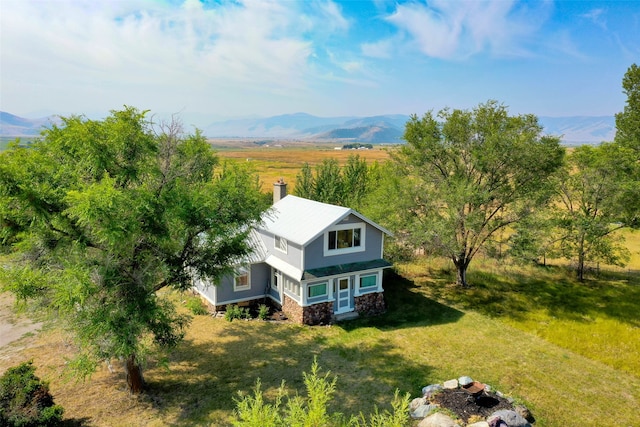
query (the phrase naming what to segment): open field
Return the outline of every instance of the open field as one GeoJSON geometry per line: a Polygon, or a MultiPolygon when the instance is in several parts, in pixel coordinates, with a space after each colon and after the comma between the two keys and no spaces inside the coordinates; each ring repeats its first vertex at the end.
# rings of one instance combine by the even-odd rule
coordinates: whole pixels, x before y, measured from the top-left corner
{"type": "MultiPolygon", "coordinates": [[[[74,347],[57,325],[48,325],[41,331],[0,347],[0,373],[24,360],[33,359],[39,376],[49,381],[56,402],[64,406],[71,425],[102,426],[227,426],[232,416],[236,391],[250,392],[259,377],[268,397],[272,397],[283,378],[291,390],[303,390],[301,371],[308,371],[316,355],[320,366],[338,376],[338,392],[331,409],[348,414],[372,411],[374,405],[388,409],[395,389],[418,396],[422,386],[465,375],[489,384],[527,404],[537,419],[536,426],[640,426],[640,285],[640,232],[624,231],[632,261],[626,269],[601,268],[597,276],[592,272],[585,283],[578,283],[563,266],[523,267],[479,257],[471,265],[468,277],[472,287],[464,292],[451,285],[456,274],[447,260],[423,258],[410,263],[400,263],[385,279],[387,314],[326,327],[306,327],[283,322],[233,321],[207,316],[195,316],[183,343],[168,356],[168,365],[163,364],[162,355],[151,354],[145,372],[150,392],[140,397],[127,394],[122,369],[114,360],[115,373],[110,373],[104,364],[88,383],[65,381],[65,359],[73,355],[74,347]]],[[[291,183],[304,161],[315,165],[330,156],[345,161],[350,154],[357,153],[369,161],[384,160],[389,154],[385,150],[336,151],[331,147],[255,147],[250,144],[241,148],[216,147],[221,158],[253,163],[266,191],[271,191],[271,183],[282,176],[291,183]]],[[[168,297],[181,303],[187,296],[167,292],[168,297]]],[[[8,299],[2,299],[6,311],[8,299]]]]}
{"type": "Polygon", "coordinates": [[[337,159],[341,165],[345,163],[350,155],[358,155],[369,163],[376,161],[381,162],[389,158],[389,150],[394,150],[393,146],[375,146],[369,150],[336,150],[335,147],[341,147],[341,143],[332,144],[328,143],[319,144],[279,141],[274,141],[270,144],[259,146],[250,142],[231,142],[224,140],[210,141],[220,158],[238,162],[249,162],[253,169],[258,173],[263,191],[272,191],[272,184],[282,177],[289,185],[289,191],[293,191],[296,176],[305,162],[309,163],[312,167],[320,163],[325,159],[332,158],[337,159]]]}

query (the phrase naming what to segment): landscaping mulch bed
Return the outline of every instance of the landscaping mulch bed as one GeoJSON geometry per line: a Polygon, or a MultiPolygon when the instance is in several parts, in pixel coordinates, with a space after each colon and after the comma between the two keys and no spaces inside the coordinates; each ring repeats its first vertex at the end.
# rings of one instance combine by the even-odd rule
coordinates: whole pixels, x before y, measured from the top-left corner
{"type": "Polygon", "coordinates": [[[485,419],[496,411],[503,409],[514,410],[513,404],[510,401],[491,392],[484,392],[477,398],[466,391],[462,389],[445,389],[432,396],[431,401],[450,411],[456,415],[462,420],[467,423],[472,416],[478,416],[485,419]]]}

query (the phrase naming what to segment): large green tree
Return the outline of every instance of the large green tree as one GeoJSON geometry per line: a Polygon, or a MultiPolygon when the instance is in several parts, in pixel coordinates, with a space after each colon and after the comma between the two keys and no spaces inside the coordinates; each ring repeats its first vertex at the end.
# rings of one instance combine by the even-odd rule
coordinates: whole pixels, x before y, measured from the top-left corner
{"type": "Polygon", "coordinates": [[[356,209],[360,208],[369,188],[369,169],[365,160],[356,154],[348,157],[346,165],[341,168],[337,160],[333,158],[325,159],[315,167],[315,175],[308,163],[304,164],[296,178],[296,185],[293,192],[298,196],[326,203],[350,207],[356,209]]]}
{"type": "Polygon", "coordinates": [[[155,125],[146,118],[146,113],[127,106],[99,122],[78,116],[64,118],[61,125],[44,131],[42,138],[28,149],[14,144],[0,159],[0,238],[5,249],[13,254],[12,262],[3,266],[3,283],[21,299],[38,298],[65,320],[77,340],[80,351],[73,364],[83,374],[91,373],[102,359],[119,358],[124,361],[130,391],[139,393],[144,387],[141,363],[144,354],[153,344],[170,348],[182,338],[188,319],[177,313],[173,304],[159,291],[166,287],[184,290],[190,288],[190,273],[216,278],[232,270],[233,262],[249,250],[245,238],[250,227],[259,219],[264,203],[253,175],[227,167],[219,167],[217,159],[202,134],[185,135],[179,121],[155,125]]]}
{"type": "Polygon", "coordinates": [[[532,115],[509,116],[506,107],[490,100],[471,111],[443,109],[435,116],[430,112],[419,118],[415,115],[407,122],[404,137],[407,143],[391,155],[395,169],[394,183],[395,194],[387,194],[386,203],[395,210],[394,217],[396,234],[414,244],[450,258],[457,269],[457,285],[467,286],[466,270],[476,254],[501,231],[526,217],[536,208],[546,203],[550,195],[549,178],[562,164],[564,153],[558,138],[544,135],[536,117],[532,115]]]}
{"type": "Polygon", "coordinates": [[[624,184],[618,195],[621,221],[632,227],[640,227],[640,67],[633,63],[624,75],[622,82],[623,92],[627,97],[624,110],[616,115],[616,130],[615,143],[619,146],[616,152],[617,158],[614,162],[616,166],[614,171],[620,182],[624,184]]]}
{"type": "Polygon", "coordinates": [[[583,280],[587,262],[602,262],[615,265],[624,265],[628,259],[628,251],[622,244],[622,238],[614,232],[626,225],[620,196],[627,187],[627,179],[620,169],[625,162],[622,162],[624,150],[614,144],[603,144],[597,147],[582,146],[575,149],[568,158],[567,166],[557,177],[555,204],[553,208],[554,228],[561,255],[568,259],[575,261],[578,280],[583,280]]]}
{"type": "Polygon", "coordinates": [[[626,104],[623,111],[616,115],[616,133],[615,142],[616,142],[634,151],[636,159],[640,161],[640,68],[636,64],[632,64],[624,75],[622,82],[623,92],[627,97],[626,104]]]}

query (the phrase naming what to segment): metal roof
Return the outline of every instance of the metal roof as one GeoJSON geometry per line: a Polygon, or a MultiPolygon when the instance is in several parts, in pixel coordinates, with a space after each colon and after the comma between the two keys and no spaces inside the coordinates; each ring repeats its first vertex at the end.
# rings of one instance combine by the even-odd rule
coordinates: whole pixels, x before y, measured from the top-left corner
{"type": "Polygon", "coordinates": [[[248,236],[248,245],[251,251],[243,260],[244,261],[252,264],[262,262],[264,261],[267,255],[267,249],[263,241],[258,232],[252,229],[248,236]]]}
{"type": "Polygon", "coordinates": [[[305,270],[301,280],[311,280],[326,277],[351,273],[353,272],[371,270],[375,269],[392,267],[392,264],[383,259],[377,259],[368,261],[337,265],[313,269],[305,270]]]}
{"type": "Polygon", "coordinates": [[[271,233],[303,246],[308,243],[330,226],[349,215],[351,209],[339,206],[327,204],[291,195],[287,195],[275,204],[263,218],[263,224],[261,228],[271,233]]]}

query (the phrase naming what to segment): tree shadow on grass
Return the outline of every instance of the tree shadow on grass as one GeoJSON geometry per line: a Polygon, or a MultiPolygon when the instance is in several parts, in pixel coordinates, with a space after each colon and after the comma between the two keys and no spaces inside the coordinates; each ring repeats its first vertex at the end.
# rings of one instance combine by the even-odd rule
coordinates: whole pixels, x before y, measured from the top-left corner
{"type": "MultiPolygon", "coordinates": [[[[329,410],[350,415],[373,412],[374,405],[388,410],[395,390],[416,392],[426,381],[433,368],[416,363],[409,355],[400,354],[390,343],[377,339],[368,339],[360,345],[356,342],[343,343],[345,331],[340,328],[322,326],[310,327],[284,323],[249,321],[227,322],[221,319],[207,319],[199,325],[215,325],[210,338],[187,339],[176,348],[169,361],[169,370],[156,366],[149,369],[146,374],[148,382],[148,399],[165,420],[173,418],[178,413],[174,426],[201,425],[229,425],[228,417],[235,405],[238,390],[251,394],[259,377],[267,401],[272,403],[277,389],[284,380],[291,395],[298,393],[306,395],[302,373],[309,372],[315,357],[323,372],[330,371],[332,376],[337,376],[337,390],[329,410]],[[219,415],[220,419],[211,419],[219,415]]],[[[415,318],[414,325],[428,320],[415,318]]]]}
{"type": "Polygon", "coordinates": [[[593,316],[612,318],[636,327],[640,325],[640,320],[636,314],[640,306],[640,279],[627,273],[607,273],[596,280],[592,279],[580,282],[575,279],[572,272],[563,267],[537,267],[526,273],[519,272],[518,268],[505,266],[496,271],[473,269],[468,272],[469,288],[463,289],[451,284],[455,279],[451,271],[425,268],[425,274],[413,278],[416,285],[433,298],[446,304],[466,310],[472,310],[491,317],[502,317],[520,321],[524,320],[529,312],[542,309],[555,318],[580,322],[589,322],[593,316]]]}
{"type": "Polygon", "coordinates": [[[92,425],[91,422],[91,418],[89,417],[81,417],[83,418],[64,419],[61,424],[62,427],[88,427],[92,425]]]}
{"type": "Polygon", "coordinates": [[[456,322],[464,315],[462,311],[452,308],[426,296],[422,288],[409,279],[402,276],[392,270],[386,270],[384,281],[384,296],[387,309],[385,313],[379,316],[369,316],[341,323],[342,327],[348,331],[363,327],[374,327],[384,330],[421,326],[430,326],[456,322]]]}

